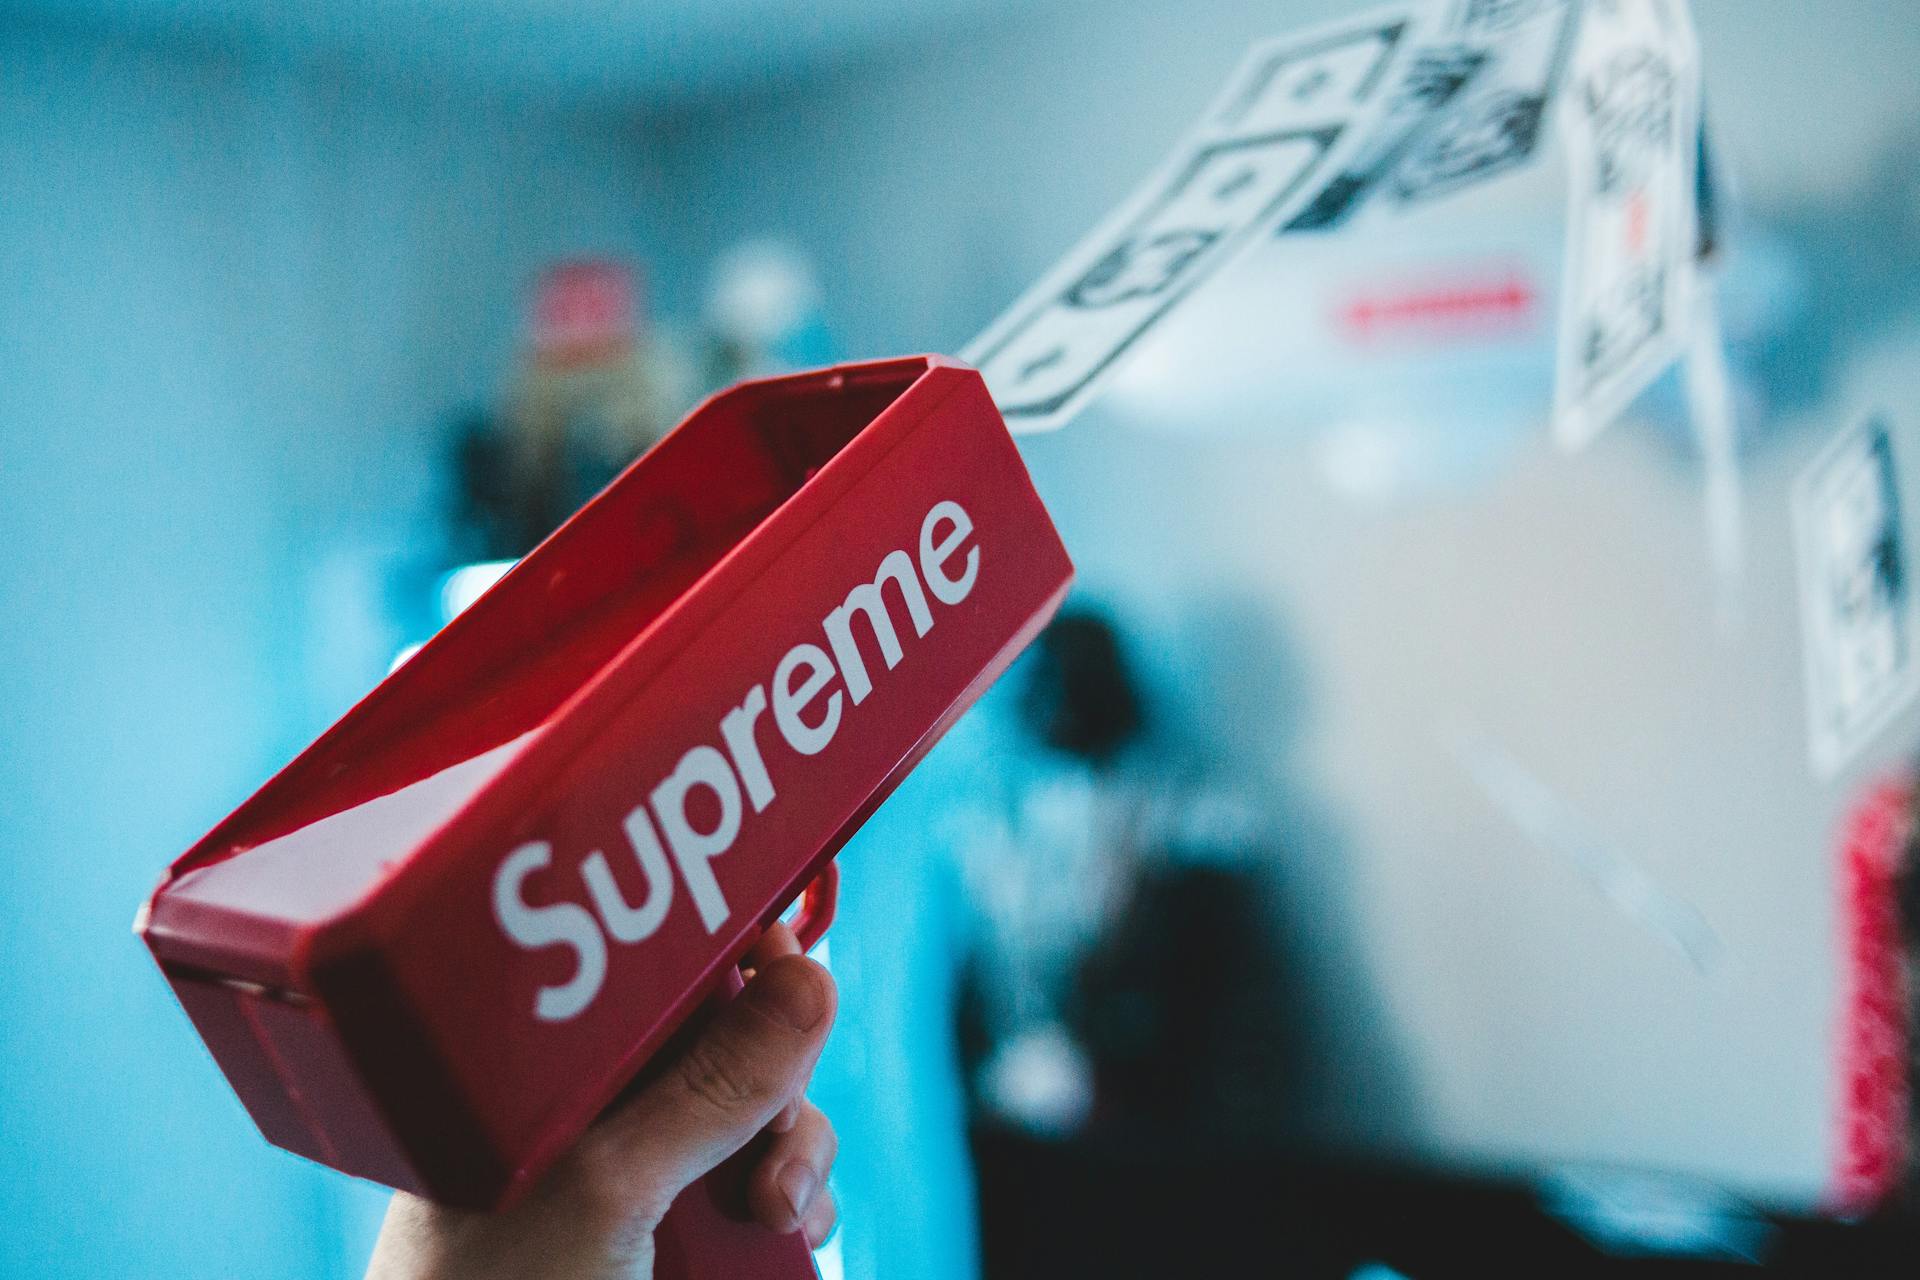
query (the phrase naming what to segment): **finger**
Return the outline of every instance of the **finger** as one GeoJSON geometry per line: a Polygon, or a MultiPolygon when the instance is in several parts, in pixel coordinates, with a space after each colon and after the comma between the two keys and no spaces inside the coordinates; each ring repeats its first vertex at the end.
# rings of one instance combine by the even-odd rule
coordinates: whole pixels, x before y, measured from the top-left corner
{"type": "Polygon", "coordinates": [[[775,1232],[788,1233],[802,1228],[817,1196],[822,1194],[837,1151],[837,1136],[825,1115],[814,1104],[803,1102],[795,1126],[775,1138],[754,1170],[748,1185],[748,1201],[756,1219],[775,1232]]]}
{"type": "Polygon", "coordinates": [[[804,1227],[809,1248],[818,1249],[831,1235],[837,1223],[837,1202],[830,1190],[822,1190],[815,1199],[805,1218],[804,1227]]]}
{"type": "MultiPolygon", "coordinates": [[[[780,956],[802,954],[797,937],[789,925],[776,920],[762,935],[741,963],[743,976],[750,978],[759,967],[780,956]]],[[[800,1099],[797,1095],[775,1117],[767,1127],[775,1134],[789,1132],[798,1119],[800,1099]]]]}
{"type": "Polygon", "coordinates": [[[801,956],[772,959],[738,997],[719,1010],[679,1056],[591,1133],[597,1148],[596,1164],[608,1169],[638,1212],[662,1214],[680,1191],[748,1142],[802,1091],[819,1055],[834,1014],[836,995],[827,971],[801,956]]]}
{"type": "Polygon", "coordinates": [[[763,967],[772,960],[784,956],[802,954],[797,937],[791,927],[782,921],[775,921],[763,933],[742,962],[743,966],[757,969],[763,967]]]}

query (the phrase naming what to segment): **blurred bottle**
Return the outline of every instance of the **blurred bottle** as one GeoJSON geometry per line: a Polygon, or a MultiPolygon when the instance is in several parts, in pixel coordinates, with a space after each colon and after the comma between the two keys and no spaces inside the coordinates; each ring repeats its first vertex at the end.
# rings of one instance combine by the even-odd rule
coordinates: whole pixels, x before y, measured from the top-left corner
{"type": "Polygon", "coordinates": [[[466,562],[518,557],[554,529],[676,423],[691,405],[696,389],[690,360],[649,314],[634,271],[615,261],[588,259],[557,263],[542,275],[533,298],[523,353],[500,421],[473,420],[466,423],[457,442],[456,558],[466,562]]]}

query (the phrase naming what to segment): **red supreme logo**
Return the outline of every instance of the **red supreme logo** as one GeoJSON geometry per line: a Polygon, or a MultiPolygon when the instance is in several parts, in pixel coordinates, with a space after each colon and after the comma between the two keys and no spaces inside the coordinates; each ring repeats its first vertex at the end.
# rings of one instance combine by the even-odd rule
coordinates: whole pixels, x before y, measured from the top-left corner
{"type": "Polygon", "coordinates": [[[567,1021],[587,1010],[605,983],[611,943],[630,946],[652,937],[674,906],[676,873],[709,935],[718,932],[730,918],[730,906],[713,864],[736,843],[750,808],[758,815],[777,800],[762,752],[762,725],[769,712],[778,740],[803,757],[825,750],[841,726],[847,702],[858,707],[874,692],[874,677],[853,631],[858,617],[888,671],[901,663],[905,648],[890,597],[918,638],[927,637],[938,619],[934,605],[952,607],[964,601],[975,587],[981,561],[971,518],[957,502],[941,500],[925,512],[915,556],[902,548],[885,555],[871,581],[860,582],[821,621],[821,644],[803,640],[784,653],[766,684],[756,684],[718,718],[714,740],[693,745],[622,819],[627,856],[635,860],[648,890],[638,905],[629,901],[617,883],[605,851],[595,850],[580,863],[579,877],[586,903],[567,897],[537,906],[525,900],[526,880],[552,865],[554,850],[548,841],[530,841],[512,850],[495,871],[492,888],[493,915],[509,940],[527,951],[561,946],[572,951],[576,967],[567,982],[538,989],[532,1013],[542,1021],[567,1021]],[[696,794],[712,824],[696,823],[693,807],[696,794]]]}

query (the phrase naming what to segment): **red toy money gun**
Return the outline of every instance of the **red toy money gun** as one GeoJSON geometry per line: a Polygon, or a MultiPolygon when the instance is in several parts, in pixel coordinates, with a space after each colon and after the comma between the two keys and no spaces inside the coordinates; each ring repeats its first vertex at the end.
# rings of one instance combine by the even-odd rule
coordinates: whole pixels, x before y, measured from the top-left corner
{"type": "MultiPolygon", "coordinates": [[[[1047,622],[1067,591],[1073,569],[979,374],[937,356],[854,365],[740,385],[709,400],[168,870],[136,927],[264,1136],[277,1145],[350,1173],[462,1206],[507,1203],[567,1148],[701,1003],[737,990],[736,963],[765,927],[806,892],[798,929],[810,943],[832,914],[832,856],[941,735],[1047,622]]],[[[805,1242],[748,1224],[724,1169],[681,1197],[661,1232],[660,1275],[811,1277],[805,1242]]]]}

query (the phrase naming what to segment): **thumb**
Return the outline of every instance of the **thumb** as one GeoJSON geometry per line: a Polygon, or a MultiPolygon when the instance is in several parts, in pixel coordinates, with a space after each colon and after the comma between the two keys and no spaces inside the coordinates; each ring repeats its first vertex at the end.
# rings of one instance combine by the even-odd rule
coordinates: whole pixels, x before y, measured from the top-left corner
{"type": "Polygon", "coordinates": [[[832,980],[821,966],[802,956],[785,956],[765,964],[735,1000],[722,1007],[663,1071],[603,1122],[598,1141],[636,1207],[658,1219],[681,1191],[749,1142],[792,1100],[802,1093],[823,1046],[837,1002],[832,980]]]}

